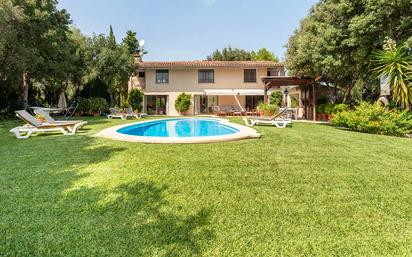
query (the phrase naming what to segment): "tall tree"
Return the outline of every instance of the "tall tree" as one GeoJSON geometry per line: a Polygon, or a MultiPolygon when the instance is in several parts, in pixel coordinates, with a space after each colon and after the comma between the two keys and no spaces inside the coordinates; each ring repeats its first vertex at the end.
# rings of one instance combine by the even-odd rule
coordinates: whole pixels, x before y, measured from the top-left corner
{"type": "Polygon", "coordinates": [[[258,52],[252,51],[251,54],[251,59],[255,61],[268,61],[279,62],[279,58],[276,55],[265,48],[262,48],[257,51],[258,52]]]}
{"type": "Polygon", "coordinates": [[[16,40],[9,42],[1,51],[8,54],[1,57],[0,62],[6,64],[7,70],[4,72],[10,80],[13,76],[15,82],[21,85],[21,96],[24,107],[28,106],[29,88],[34,80],[39,81],[53,77],[58,77],[62,74],[58,68],[62,57],[60,50],[60,46],[66,42],[68,29],[70,22],[68,13],[64,10],[57,10],[57,1],[53,0],[30,1],[18,0],[11,1],[5,0],[0,2],[3,10],[6,5],[10,11],[10,3],[14,10],[18,10],[21,19],[7,19],[13,22],[13,28],[1,27],[7,31],[5,35],[11,33],[16,40]]]}
{"type": "Polygon", "coordinates": [[[87,40],[86,55],[87,61],[89,68],[87,79],[90,80],[94,78],[98,78],[106,84],[109,88],[110,104],[112,107],[115,103],[119,104],[125,101],[127,92],[127,83],[129,78],[134,70],[134,57],[129,53],[129,49],[126,45],[117,45],[112,29],[111,28],[107,37],[103,35],[94,36],[87,40]]]}
{"type": "Polygon", "coordinates": [[[134,32],[130,30],[129,29],[126,33],[126,35],[122,42],[123,44],[127,49],[129,53],[129,54],[134,55],[138,53],[139,51],[139,42],[136,36],[136,32],[134,32]]]}
{"type": "Polygon", "coordinates": [[[327,81],[345,90],[345,99],[349,96],[354,86],[361,80],[366,87],[374,87],[376,82],[375,78],[371,73],[371,62],[370,57],[372,52],[380,48],[386,36],[390,36],[400,42],[408,40],[412,34],[412,6],[409,0],[390,1],[378,0],[322,0],[312,8],[309,15],[302,21],[300,27],[289,40],[287,47],[286,65],[291,73],[303,73],[314,76],[321,76],[327,81]]]}
{"type": "Polygon", "coordinates": [[[221,50],[215,50],[211,55],[207,57],[207,60],[212,61],[248,61],[252,60],[250,52],[247,51],[242,49],[237,48],[233,48],[229,46],[221,50]]]}
{"type": "Polygon", "coordinates": [[[116,49],[117,45],[112,26],[110,24],[109,30],[109,34],[107,40],[108,45],[107,46],[112,50],[116,49]]]}

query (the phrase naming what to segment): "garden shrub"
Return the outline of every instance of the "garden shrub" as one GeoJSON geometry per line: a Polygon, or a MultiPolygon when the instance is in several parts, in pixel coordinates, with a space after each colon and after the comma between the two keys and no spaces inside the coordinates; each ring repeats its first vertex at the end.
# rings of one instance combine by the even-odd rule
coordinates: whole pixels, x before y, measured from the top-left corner
{"type": "Polygon", "coordinates": [[[271,105],[280,106],[281,106],[282,100],[283,102],[283,93],[280,91],[273,91],[269,97],[269,102],[271,105]]]}
{"type": "Polygon", "coordinates": [[[129,92],[127,101],[130,106],[135,110],[140,111],[144,108],[142,108],[143,98],[144,94],[139,90],[138,89],[134,89],[129,92]]]}
{"type": "Polygon", "coordinates": [[[345,111],[350,109],[349,105],[343,104],[320,104],[316,106],[317,113],[320,114],[335,114],[340,112],[345,111]]]}
{"type": "Polygon", "coordinates": [[[108,104],[106,100],[106,99],[99,97],[89,98],[89,111],[92,113],[98,113],[106,111],[108,108],[108,104]]]}
{"type": "Polygon", "coordinates": [[[181,93],[176,99],[175,103],[175,107],[178,112],[182,114],[189,110],[189,109],[191,105],[191,97],[190,95],[185,93],[181,93]]]}
{"type": "Polygon", "coordinates": [[[89,100],[85,98],[80,97],[80,98],[77,99],[78,105],[77,110],[80,114],[84,114],[88,113],[90,108],[89,107],[89,100]]]}
{"type": "Polygon", "coordinates": [[[332,120],[333,124],[337,126],[347,128],[355,131],[378,134],[385,135],[404,136],[412,133],[412,114],[406,111],[392,110],[388,111],[376,104],[372,105],[367,103],[361,103],[354,111],[346,110],[335,114],[332,120]]]}
{"type": "Polygon", "coordinates": [[[332,109],[332,114],[336,114],[344,111],[348,111],[350,110],[350,106],[346,104],[335,104],[332,109]]]}

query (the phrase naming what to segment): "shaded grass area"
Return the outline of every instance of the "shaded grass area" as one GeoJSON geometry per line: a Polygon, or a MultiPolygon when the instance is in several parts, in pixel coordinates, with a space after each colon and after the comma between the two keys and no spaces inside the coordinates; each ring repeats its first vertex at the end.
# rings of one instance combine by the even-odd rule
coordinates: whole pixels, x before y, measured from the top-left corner
{"type": "Polygon", "coordinates": [[[410,255],[412,251],[412,149],[412,141],[408,139],[371,135],[338,130],[328,126],[296,123],[293,128],[281,130],[271,127],[257,127],[263,138],[215,144],[189,145],[156,145],[121,142],[92,137],[96,132],[104,128],[124,123],[124,121],[89,118],[89,126],[77,136],[41,135],[25,140],[16,140],[7,130],[20,123],[16,121],[0,121],[0,256],[220,256],[373,255],[410,255]]]}

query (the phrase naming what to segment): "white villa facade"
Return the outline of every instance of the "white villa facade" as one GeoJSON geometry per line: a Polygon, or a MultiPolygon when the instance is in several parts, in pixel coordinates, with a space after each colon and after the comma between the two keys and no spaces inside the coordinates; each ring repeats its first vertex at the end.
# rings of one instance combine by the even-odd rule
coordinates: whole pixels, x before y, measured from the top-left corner
{"type": "MultiPolygon", "coordinates": [[[[272,77],[281,77],[285,76],[285,70],[283,64],[267,61],[180,61],[176,62],[140,62],[136,71],[136,76],[132,77],[129,82],[129,90],[137,88],[144,92],[144,111],[150,114],[177,116],[179,115],[174,106],[175,101],[178,95],[184,92],[192,96],[192,104],[190,110],[185,114],[192,115],[210,114],[219,109],[227,108],[233,108],[238,110],[247,111],[254,110],[260,102],[264,101],[264,84],[261,78],[269,76],[272,77]]],[[[302,93],[299,87],[287,86],[288,93],[284,99],[288,106],[296,107],[298,110],[301,105],[302,93]]],[[[287,87],[281,87],[272,90],[279,90],[283,92],[287,87]]]]}

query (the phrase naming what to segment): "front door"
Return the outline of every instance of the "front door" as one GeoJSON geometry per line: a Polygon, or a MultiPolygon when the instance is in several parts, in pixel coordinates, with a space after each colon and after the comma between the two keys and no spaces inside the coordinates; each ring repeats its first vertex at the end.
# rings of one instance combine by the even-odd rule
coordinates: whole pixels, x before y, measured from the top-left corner
{"type": "Polygon", "coordinates": [[[194,100],[195,114],[206,114],[208,110],[207,109],[207,96],[203,95],[195,95],[194,100]]]}
{"type": "Polygon", "coordinates": [[[167,115],[167,96],[163,95],[150,95],[146,96],[146,109],[148,114],[153,115],[167,115]]]}

